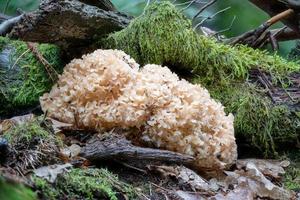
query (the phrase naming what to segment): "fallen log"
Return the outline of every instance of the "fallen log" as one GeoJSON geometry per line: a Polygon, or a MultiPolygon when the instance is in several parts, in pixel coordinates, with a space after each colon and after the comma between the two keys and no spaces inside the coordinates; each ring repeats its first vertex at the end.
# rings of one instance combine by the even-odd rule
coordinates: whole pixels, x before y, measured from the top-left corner
{"type": "Polygon", "coordinates": [[[98,135],[89,140],[83,148],[80,155],[83,157],[88,159],[92,161],[101,160],[127,160],[132,161],[130,160],[147,161],[156,161],[189,165],[194,161],[194,157],[190,156],[165,150],[156,149],[139,147],[135,146],[128,140],[124,136],[111,133],[98,135]]]}
{"type": "Polygon", "coordinates": [[[19,39],[25,41],[56,44],[68,53],[72,55],[74,52],[81,55],[81,50],[86,48],[98,41],[105,35],[112,32],[118,31],[124,28],[129,24],[131,17],[116,11],[111,11],[115,9],[111,6],[106,6],[113,4],[99,2],[99,4],[95,4],[96,1],[63,0],[59,1],[51,0],[45,0],[41,2],[39,9],[33,12],[25,14],[22,16],[21,20],[16,23],[9,35],[10,37],[19,39]],[[89,3],[90,5],[83,3],[84,2],[89,3]],[[97,5],[97,7],[92,5],[97,5]]]}

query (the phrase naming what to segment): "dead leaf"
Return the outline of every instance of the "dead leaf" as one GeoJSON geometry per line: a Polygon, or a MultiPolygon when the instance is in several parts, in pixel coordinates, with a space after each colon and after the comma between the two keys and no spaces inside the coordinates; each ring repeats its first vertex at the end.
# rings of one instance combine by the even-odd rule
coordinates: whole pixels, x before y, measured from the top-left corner
{"type": "Polygon", "coordinates": [[[162,176],[166,177],[171,176],[169,177],[174,177],[179,180],[177,181],[183,185],[188,185],[194,191],[205,191],[210,193],[214,193],[211,190],[209,183],[203,178],[198,175],[197,173],[190,169],[183,166],[151,166],[151,169],[159,172],[162,176]]]}
{"type": "Polygon", "coordinates": [[[73,158],[77,156],[78,156],[81,151],[81,147],[80,146],[76,144],[72,144],[72,145],[61,150],[60,152],[63,157],[69,158],[73,158]]]}
{"type": "Polygon", "coordinates": [[[41,167],[35,170],[34,171],[35,175],[41,178],[43,178],[47,180],[48,182],[53,183],[54,183],[58,175],[67,171],[69,167],[70,168],[73,166],[69,163],[62,165],[53,165],[41,167]]]}
{"type": "Polygon", "coordinates": [[[201,194],[193,193],[180,190],[179,190],[175,192],[176,196],[177,196],[183,200],[204,200],[207,198],[202,197],[201,194]]]}
{"type": "Polygon", "coordinates": [[[286,167],[289,165],[289,161],[268,160],[260,159],[242,159],[237,161],[237,168],[240,169],[244,168],[247,164],[251,162],[252,163],[256,166],[258,170],[266,176],[279,180],[285,172],[284,167],[286,167]]]}
{"type": "Polygon", "coordinates": [[[52,127],[54,131],[55,134],[60,133],[62,130],[69,129],[67,130],[71,129],[71,130],[73,129],[73,125],[68,123],[61,122],[51,118],[49,118],[47,116],[46,120],[48,120],[52,123],[52,127]]]}
{"type": "Polygon", "coordinates": [[[239,186],[235,188],[227,194],[225,195],[221,193],[219,193],[215,196],[209,199],[212,200],[246,200],[253,200],[254,198],[255,197],[253,192],[246,187],[248,186],[244,184],[240,184],[239,186]]]}
{"type": "MultiPolygon", "coordinates": [[[[227,180],[224,181],[227,183],[227,189],[231,187],[238,188],[239,188],[240,192],[246,193],[250,195],[252,192],[254,197],[267,198],[274,199],[278,199],[282,200],[291,199],[295,194],[291,191],[286,190],[274,184],[264,176],[262,172],[258,169],[254,163],[250,162],[248,162],[245,167],[245,170],[237,170],[234,172],[225,172],[228,176],[227,180]],[[251,191],[244,191],[242,190],[247,189],[251,191]]],[[[230,192],[226,195],[224,196],[227,198],[229,194],[230,196],[234,195],[233,192],[230,192]]]]}

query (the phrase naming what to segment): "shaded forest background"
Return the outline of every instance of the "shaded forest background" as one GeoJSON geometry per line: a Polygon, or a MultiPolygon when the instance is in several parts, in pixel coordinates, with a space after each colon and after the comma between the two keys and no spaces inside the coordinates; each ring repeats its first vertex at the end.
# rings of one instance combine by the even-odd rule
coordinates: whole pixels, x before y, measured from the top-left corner
{"type": "MultiPolygon", "coordinates": [[[[239,35],[247,31],[255,28],[268,19],[268,16],[261,10],[257,8],[247,0],[221,0],[223,1],[218,1],[215,5],[205,11],[202,15],[206,17],[223,9],[229,8],[224,12],[222,12],[212,19],[205,22],[204,26],[212,29],[216,31],[225,29],[230,27],[232,20],[236,16],[231,28],[227,31],[223,33],[226,37],[231,37],[239,35]]],[[[38,6],[41,0],[1,0],[0,11],[8,15],[16,15],[18,11],[28,11],[35,10],[38,6]]],[[[119,10],[129,14],[133,16],[139,16],[142,12],[147,3],[147,0],[111,0],[114,4],[119,10]]],[[[281,42],[279,50],[279,54],[285,57],[294,46],[295,41],[290,41],[288,42],[281,42]]],[[[192,4],[194,5],[185,10],[185,14],[190,17],[194,16],[199,8],[208,1],[199,0],[197,4],[192,4]]],[[[180,1],[178,0],[174,2],[180,7],[185,8],[189,4],[190,0],[184,0],[180,1]]],[[[273,27],[281,27],[283,24],[277,24],[273,27]]],[[[202,20],[202,18],[198,18],[198,22],[202,20]]]]}

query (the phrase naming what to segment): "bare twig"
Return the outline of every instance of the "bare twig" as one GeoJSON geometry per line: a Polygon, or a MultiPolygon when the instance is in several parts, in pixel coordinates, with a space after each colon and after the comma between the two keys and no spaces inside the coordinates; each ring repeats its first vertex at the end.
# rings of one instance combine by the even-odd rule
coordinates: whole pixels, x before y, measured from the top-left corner
{"type": "Polygon", "coordinates": [[[6,4],[4,8],[3,13],[5,14],[11,0],[6,0],[6,4]]]}
{"type": "Polygon", "coordinates": [[[253,30],[247,32],[243,34],[242,35],[232,39],[230,43],[233,45],[240,43],[242,44],[246,44],[252,47],[259,47],[263,44],[269,39],[269,34],[271,34],[267,32],[267,29],[274,24],[280,21],[289,17],[294,14],[294,10],[290,9],[288,9],[274,16],[261,25],[257,28],[253,30]]]}
{"type": "Polygon", "coordinates": [[[38,50],[36,44],[34,43],[28,42],[26,43],[29,49],[35,56],[44,66],[49,76],[54,83],[58,78],[58,74],[59,75],[56,71],[50,64],[41,54],[38,50]]]}
{"type": "Polygon", "coordinates": [[[191,0],[193,1],[190,1],[188,5],[180,10],[181,11],[183,11],[189,8],[192,4],[196,2],[196,0],[191,0]]]}
{"type": "Polygon", "coordinates": [[[22,53],[16,60],[14,64],[12,65],[11,69],[13,69],[19,61],[24,55],[30,51],[30,49],[28,49],[22,53]]]}
{"type": "Polygon", "coordinates": [[[146,170],[141,169],[137,167],[130,165],[124,162],[122,162],[116,161],[119,163],[128,168],[133,169],[142,173],[147,174],[146,170]]]}
{"type": "Polygon", "coordinates": [[[212,35],[213,37],[220,34],[225,32],[231,30],[231,29],[233,25],[235,20],[236,20],[236,16],[234,16],[228,28],[226,28],[217,32],[212,35]]]}
{"type": "Polygon", "coordinates": [[[212,0],[206,4],[201,8],[200,9],[193,18],[193,20],[199,16],[202,12],[210,6],[214,4],[214,2],[215,4],[217,0],[212,0]]]}
{"type": "Polygon", "coordinates": [[[230,9],[232,7],[229,7],[225,8],[221,10],[220,10],[217,12],[207,17],[206,17],[203,19],[197,24],[196,25],[194,28],[194,30],[195,30],[207,20],[211,20],[212,19],[219,14],[224,12],[230,9]]]}

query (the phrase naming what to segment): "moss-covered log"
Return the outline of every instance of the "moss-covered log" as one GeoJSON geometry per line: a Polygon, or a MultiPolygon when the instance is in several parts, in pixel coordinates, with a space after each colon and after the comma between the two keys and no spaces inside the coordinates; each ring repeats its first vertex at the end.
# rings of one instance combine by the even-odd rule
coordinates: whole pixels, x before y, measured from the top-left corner
{"type": "Polygon", "coordinates": [[[108,39],[101,41],[102,46],[109,48],[114,48],[123,50],[142,64],[153,63],[171,66],[175,70],[179,69],[192,72],[191,80],[208,88],[213,97],[218,99],[227,107],[227,111],[235,114],[235,130],[237,137],[245,138],[266,152],[274,149],[276,145],[291,143],[295,144],[299,136],[300,131],[299,104],[300,100],[298,78],[300,67],[297,63],[289,62],[277,55],[273,55],[261,50],[257,50],[241,45],[234,47],[220,43],[211,38],[199,35],[193,30],[191,22],[169,2],[153,3],[140,17],[132,21],[128,27],[118,32],[109,35],[108,39]],[[249,82],[250,72],[254,69],[258,69],[268,77],[266,82],[271,83],[270,87],[266,87],[265,82],[259,80],[258,76],[249,82]],[[272,99],[274,96],[283,95],[277,100],[272,99]],[[296,73],[296,81],[291,81],[296,73]]]}
{"type": "Polygon", "coordinates": [[[34,52],[29,47],[27,43],[21,41],[11,40],[5,37],[0,37],[0,116],[2,116],[18,110],[27,109],[38,104],[39,96],[50,89],[53,84],[53,73],[58,73],[62,71],[62,65],[61,56],[59,48],[53,45],[45,44],[36,45],[36,52],[34,52]],[[41,57],[45,59],[46,64],[40,59],[41,57]]]}

